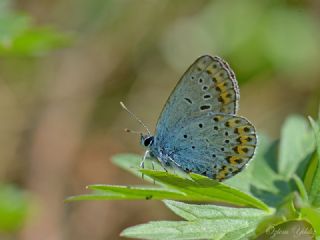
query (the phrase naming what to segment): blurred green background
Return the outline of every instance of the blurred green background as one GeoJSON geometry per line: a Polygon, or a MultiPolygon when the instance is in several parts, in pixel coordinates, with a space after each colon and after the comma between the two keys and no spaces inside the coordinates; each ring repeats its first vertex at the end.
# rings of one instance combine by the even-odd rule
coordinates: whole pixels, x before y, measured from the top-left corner
{"type": "Polygon", "coordinates": [[[0,0],[0,207],[0,239],[34,240],[39,239],[98,240],[117,239],[121,230],[127,227],[152,220],[176,218],[158,201],[124,201],[64,203],[64,198],[71,195],[84,193],[86,185],[99,183],[118,184],[142,184],[140,180],[112,165],[109,158],[114,154],[125,152],[143,153],[136,135],[126,134],[124,128],[139,130],[137,122],[120,108],[119,101],[124,101],[152,130],[167,98],[182,74],[197,57],[203,54],[219,55],[228,61],[235,72],[241,88],[240,115],[245,116],[255,124],[258,130],[274,138],[278,137],[281,124],[288,114],[295,113],[314,116],[318,110],[320,94],[320,2],[316,0],[274,0],[266,1],[244,0],[239,1],[207,0],[76,0],[15,0],[0,0]]]}

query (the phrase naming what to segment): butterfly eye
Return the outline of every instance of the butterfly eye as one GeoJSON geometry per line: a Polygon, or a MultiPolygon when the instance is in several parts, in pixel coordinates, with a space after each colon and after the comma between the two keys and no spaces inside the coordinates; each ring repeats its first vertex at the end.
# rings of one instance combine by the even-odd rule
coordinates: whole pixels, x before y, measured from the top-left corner
{"type": "Polygon", "coordinates": [[[147,147],[152,144],[152,143],[154,139],[154,137],[149,137],[145,139],[143,143],[145,147],[146,146],[147,147]]]}

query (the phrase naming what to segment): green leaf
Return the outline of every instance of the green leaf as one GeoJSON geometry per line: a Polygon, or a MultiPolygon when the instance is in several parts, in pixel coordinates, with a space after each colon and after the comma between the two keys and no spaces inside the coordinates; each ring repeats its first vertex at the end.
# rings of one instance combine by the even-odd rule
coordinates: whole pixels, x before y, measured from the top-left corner
{"type": "Polygon", "coordinates": [[[70,38],[58,32],[53,29],[47,28],[33,28],[23,33],[11,40],[10,47],[0,48],[0,53],[4,54],[28,56],[39,56],[47,53],[48,52],[58,48],[65,47],[70,42],[70,38]]]}
{"type": "Polygon", "coordinates": [[[33,26],[31,17],[25,14],[20,14],[13,12],[5,3],[0,5],[1,9],[0,10],[0,55],[11,56],[38,56],[48,52],[48,51],[66,46],[70,42],[71,38],[65,34],[63,34],[49,27],[37,27],[33,26]]]}
{"type": "Polygon", "coordinates": [[[301,209],[301,213],[303,218],[307,219],[313,226],[318,235],[320,236],[320,209],[318,209],[310,207],[305,207],[301,209]]]}
{"type": "MultiPolygon", "coordinates": [[[[119,166],[132,172],[137,175],[144,174],[145,178],[146,179],[165,187],[163,188],[151,188],[118,186],[104,185],[98,185],[88,186],[91,189],[100,191],[90,195],[74,196],[67,199],[67,201],[83,200],[118,199],[166,199],[192,201],[216,201],[234,204],[238,206],[250,206],[269,211],[269,207],[258,199],[243,192],[203,176],[195,174],[181,176],[167,172],[155,170],[139,170],[138,167],[141,161],[141,157],[136,155],[128,154],[120,154],[113,157],[112,161],[119,166]]],[[[154,163],[156,169],[162,168],[157,163],[154,163]]]]}
{"type": "Polygon", "coordinates": [[[307,191],[305,187],[305,186],[302,181],[297,175],[293,175],[293,178],[296,184],[298,190],[303,201],[306,203],[308,202],[308,196],[307,191]]]}
{"type": "Polygon", "coordinates": [[[268,206],[258,199],[245,193],[224,184],[208,178],[204,176],[192,173],[188,175],[193,179],[183,178],[177,175],[165,172],[160,171],[146,170],[139,170],[156,181],[164,184],[168,187],[175,189],[187,195],[191,200],[198,201],[212,201],[223,202],[237,205],[238,206],[250,206],[268,211],[270,210],[268,206]]]}
{"type": "Polygon", "coordinates": [[[165,201],[165,204],[174,212],[178,215],[188,220],[189,221],[178,221],[180,222],[169,221],[151,222],[147,224],[140,225],[126,229],[122,232],[121,236],[148,239],[226,239],[241,239],[254,235],[256,227],[263,218],[269,215],[264,211],[256,209],[246,208],[236,208],[220,206],[188,204],[174,201],[165,201]]]}
{"type": "Polygon", "coordinates": [[[26,217],[27,217],[29,202],[25,193],[13,186],[7,185],[0,185],[0,232],[8,232],[15,231],[22,227],[22,225],[26,217]]]}
{"type": "Polygon", "coordinates": [[[126,237],[135,238],[161,240],[166,240],[207,239],[228,239],[233,240],[239,238],[229,238],[225,236],[229,233],[233,233],[244,229],[251,234],[254,230],[257,224],[254,220],[238,219],[217,219],[213,220],[202,220],[189,222],[187,221],[166,221],[150,222],[146,224],[139,225],[125,229],[120,235],[126,237]]]}
{"type": "Polygon", "coordinates": [[[184,200],[188,200],[186,195],[180,192],[170,189],[166,189],[147,187],[120,186],[108,185],[91,185],[87,188],[94,190],[98,190],[91,194],[75,196],[67,198],[66,201],[92,200],[112,200],[116,199],[121,200],[121,199],[132,200],[144,199],[149,200],[151,199],[156,200],[169,199],[184,200]]]}
{"type": "Polygon", "coordinates": [[[189,221],[208,220],[223,219],[228,220],[226,219],[233,220],[240,219],[254,222],[255,224],[249,226],[241,229],[236,229],[235,231],[231,231],[225,234],[221,239],[240,239],[246,237],[253,234],[258,223],[264,218],[271,214],[261,210],[249,208],[235,208],[222,206],[208,205],[202,205],[188,204],[179,202],[171,201],[165,201],[165,204],[174,212],[178,215],[185,219],[189,221]]]}
{"type": "MultiPolygon", "coordinates": [[[[173,174],[161,171],[158,171],[158,176],[157,173],[152,171],[146,172],[148,170],[139,170],[140,163],[142,159],[140,155],[126,154],[115,155],[112,159],[113,163],[114,163],[122,168],[131,172],[136,175],[141,177],[141,172],[144,172],[145,176],[145,179],[151,182],[155,180],[157,184],[168,187],[173,188],[180,191],[186,195],[186,200],[195,201],[219,201],[231,203],[240,206],[247,206],[249,203],[256,207],[267,210],[269,208],[264,203],[259,200],[236,189],[232,188],[208,178],[200,175],[196,175],[202,179],[201,181],[207,184],[200,190],[198,183],[196,183],[191,179],[186,179],[176,174],[173,174]],[[247,197],[251,200],[245,204],[243,199],[239,201],[239,197],[235,197],[232,193],[228,193],[228,191],[233,191],[237,194],[247,197]],[[225,190],[221,190],[217,188],[212,189],[217,186],[223,186],[225,190]],[[209,196],[205,193],[214,194],[216,197],[209,196]],[[188,191],[189,187],[196,192],[188,191]],[[211,191],[206,190],[209,188],[211,191]],[[214,191],[215,193],[210,192],[214,191]],[[152,176],[148,175],[151,174],[152,176]]],[[[159,163],[154,162],[155,169],[163,169],[159,163]]],[[[182,199],[170,198],[174,200],[180,200],[182,199]]],[[[146,167],[150,167],[150,163],[146,167]]]]}
{"type": "Polygon", "coordinates": [[[238,208],[221,206],[211,205],[205,204],[207,205],[202,205],[190,204],[169,200],[165,200],[164,202],[168,208],[169,208],[176,214],[185,219],[189,221],[194,221],[202,219],[219,219],[223,218],[228,219],[254,219],[259,220],[263,217],[267,216],[271,214],[261,210],[252,208],[238,208]]]}
{"type": "Polygon", "coordinates": [[[231,231],[225,234],[221,239],[222,240],[241,240],[248,239],[252,238],[255,234],[256,223],[248,227],[231,231]]]}
{"type": "Polygon", "coordinates": [[[279,162],[278,167],[279,173],[288,179],[294,174],[299,164],[313,151],[314,147],[314,141],[307,121],[305,118],[298,116],[292,116],[287,118],[282,129],[281,133],[281,137],[279,153],[279,162]]]}
{"type": "Polygon", "coordinates": [[[317,170],[318,164],[318,155],[315,151],[314,153],[310,159],[307,165],[304,175],[304,184],[308,193],[310,193],[313,182],[314,177],[317,170]]]}
{"type": "Polygon", "coordinates": [[[202,176],[201,175],[191,174],[192,179],[183,178],[177,175],[166,172],[151,170],[140,170],[146,175],[153,179],[158,183],[159,182],[167,186],[166,188],[139,187],[123,186],[101,185],[92,185],[87,188],[99,191],[96,191],[91,194],[70,197],[65,201],[88,200],[126,199],[157,199],[155,200],[163,199],[167,199],[191,201],[210,201],[223,202],[240,206],[250,206],[268,211],[271,211],[267,205],[254,197],[225,185],[202,176]]]}
{"type": "MultiPolygon", "coordinates": [[[[305,179],[307,179],[311,169],[310,168],[313,163],[314,159],[316,156],[316,151],[312,151],[311,153],[307,155],[307,156],[299,165],[295,174],[300,177],[300,178],[304,180],[305,183],[311,179],[307,180],[305,179]]],[[[308,189],[307,185],[304,186],[308,189]]],[[[312,175],[313,177],[313,174],[312,175]]],[[[309,183],[310,185],[310,182],[309,183]]]]}
{"type": "Polygon", "coordinates": [[[316,145],[317,157],[313,165],[311,171],[313,172],[312,179],[310,187],[309,195],[309,199],[311,204],[316,207],[320,207],[320,163],[319,165],[320,157],[320,124],[319,122],[315,122],[311,117],[309,117],[314,133],[316,145]]]}

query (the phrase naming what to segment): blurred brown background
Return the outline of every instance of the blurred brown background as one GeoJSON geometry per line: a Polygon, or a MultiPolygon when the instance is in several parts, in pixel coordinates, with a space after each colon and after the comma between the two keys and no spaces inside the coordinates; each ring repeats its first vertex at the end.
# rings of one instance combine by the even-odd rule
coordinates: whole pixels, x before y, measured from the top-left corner
{"type": "Polygon", "coordinates": [[[283,120],[289,114],[315,115],[318,109],[320,92],[320,4],[319,0],[245,1],[201,0],[91,0],[27,0],[1,0],[0,7],[0,164],[0,215],[4,216],[0,223],[0,239],[45,240],[67,239],[74,240],[96,240],[119,239],[119,233],[126,227],[158,219],[177,219],[158,201],[122,201],[63,203],[67,196],[84,193],[86,185],[99,183],[112,184],[143,184],[140,180],[112,165],[109,158],[116,153],[131,152],[142,154],[143,150],[136,135],[126,134],[124,128],[139,130],[137,122],[120,108],[119,101],[124,101],[152,130],[168,96],[182,74],[197,57],[203,54],[219,55],[228,61],[235,72],[241,88],[240,115],[244,115],[254,123],[259,131],[276,138],[283,120]],[[14,17],[28,18],[28,29],[19,30],[25,22],[14,17]]]}

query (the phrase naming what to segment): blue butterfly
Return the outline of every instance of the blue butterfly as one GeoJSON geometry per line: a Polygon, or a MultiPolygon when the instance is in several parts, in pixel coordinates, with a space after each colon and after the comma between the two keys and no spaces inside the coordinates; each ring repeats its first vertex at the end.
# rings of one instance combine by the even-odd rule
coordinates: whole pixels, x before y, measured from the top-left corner
{"type": "MultiPolygon", "coordinates": [[[[257,145],[257,136],[254,126],[246,119],[237,115],[238,103],[240,95],[238,85],[234,73],[226,62],[218,56],[212,57],[208,55],[204,55],[197,59],[184,74],[172,92],[163,109],[156,126],[155,134],[153,136],[148,129],[146,134],[141,134],[141,144],[147,148],[141,165],[143,168],[144,160],[149,156],[157,158],[164,168],[167,166],[178,168],[188,173],[191,172],[203,175],[219,181],[232,177],[243,169],[253,156],[257,145]]],[[[138,121],[145,126],[139,119],[138,121]]]]}

